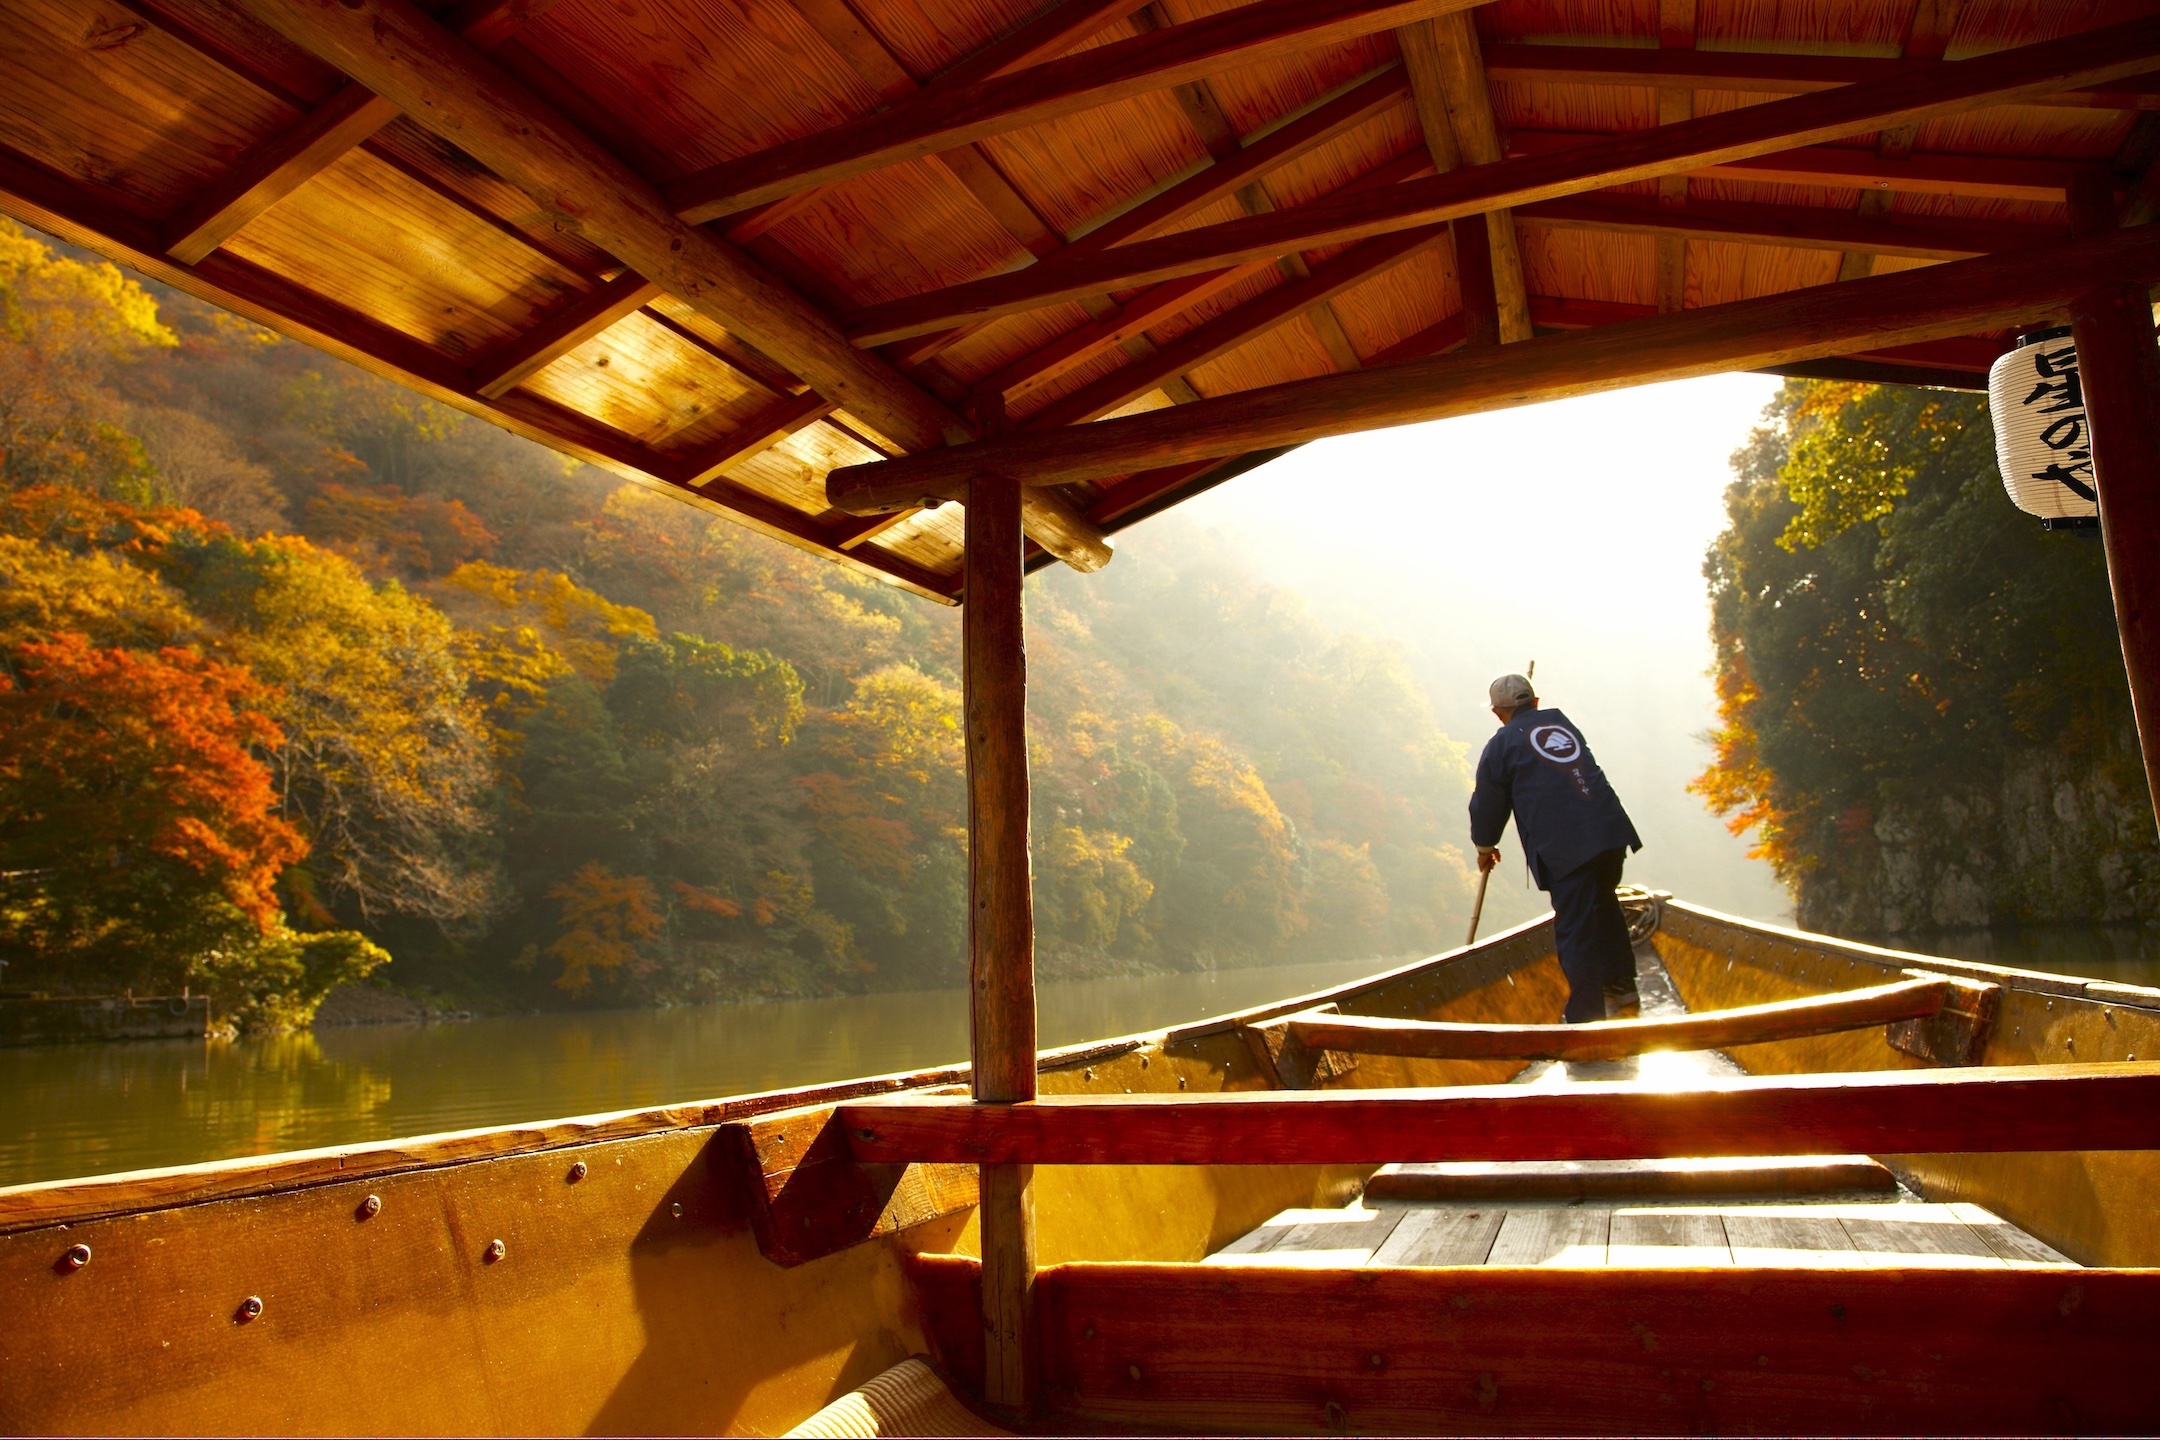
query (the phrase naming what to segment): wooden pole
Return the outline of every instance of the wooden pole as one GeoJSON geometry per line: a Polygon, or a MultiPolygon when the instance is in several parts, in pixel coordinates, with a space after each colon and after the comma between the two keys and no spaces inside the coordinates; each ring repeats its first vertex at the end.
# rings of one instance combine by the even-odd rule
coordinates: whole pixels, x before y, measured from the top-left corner
{"type": "MultiPolygon", "coordinates": [[[[2103,540],[2133,708],[2150,791],[2160,816],[2160,346],[2156,341],[2148,288],[2141,284],[2115,284],[2086,293],[2072,302],[2071,313],[2100,506],[2103,540]]],[[[2105,174],[2082,175],[2071,191],[2072,229],[2081,239],[2115,227],[2113,196],[2105,174]]]]}
{"type": "MultiPolygon", "coordinates": [[[[963,669],[968,793],[972,1092],[975,1102],[994,1104],[1033,1100],[1036,1092],[1036,1034],[1022,595],[1021,486],[1008,478],[989,476],[970,481],[965,502],[965,588],[963,604],[963,669]]],[[[980,1167],[980,1234],[986,1403],[1004,1414],[1018,1416],[1030,1403],[1033,1260],[1031,1166],[987,1165],[980,1167]]]]}

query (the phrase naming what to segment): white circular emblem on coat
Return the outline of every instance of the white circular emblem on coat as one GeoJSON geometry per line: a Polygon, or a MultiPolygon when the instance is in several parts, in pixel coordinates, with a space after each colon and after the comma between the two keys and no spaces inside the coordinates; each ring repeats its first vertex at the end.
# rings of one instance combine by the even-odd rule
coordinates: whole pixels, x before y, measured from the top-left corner
{"type": "Polygon", "coordinates": [[[1561,764],[1570,764],[1580,758],[1583,748],[1579,737],[1562,725],[1546,725],[1534,728],[1530,733],[1530,742],[1534,750],[1543,758],[1561,764]]]}

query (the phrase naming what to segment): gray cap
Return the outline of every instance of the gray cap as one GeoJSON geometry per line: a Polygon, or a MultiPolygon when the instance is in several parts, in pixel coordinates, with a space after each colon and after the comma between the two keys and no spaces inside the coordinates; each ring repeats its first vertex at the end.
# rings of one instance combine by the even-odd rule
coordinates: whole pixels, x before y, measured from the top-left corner
{"type": "Polygon", "coordinates": [[[1508,674],[1495,679],[1489,687],[1490,702],[1493,707],[1512,710],[1531,704],[1536,697],[1531,682],[1521,674],[1508,674]]]}

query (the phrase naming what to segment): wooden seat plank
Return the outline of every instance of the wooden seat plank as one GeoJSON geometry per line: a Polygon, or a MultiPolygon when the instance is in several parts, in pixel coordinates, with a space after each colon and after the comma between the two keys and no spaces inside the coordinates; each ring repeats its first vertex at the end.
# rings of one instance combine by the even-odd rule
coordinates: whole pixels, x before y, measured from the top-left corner
{"type": "Polygon", "coordinates": [[[1741,1267],[1855,1268],[1863,1263],[1851,1239],[1834,1215],[1823,1214],[1801,1206],[1739,1207],[1722,1217],[1734,1263],[1741,1267]]]}
{"type": "Polygon", "coordinates": [[[1283,1212],[1252,1233],[1272,1232],[1271,1238],[1244,1249],[1228,1247],[1209,1258],[1211,1262],[1256,1263],[1348,1268],[1364,1265],[1388,1239],[1406,1213],[1398,1209],[1379,1210],[1355,1209],[1296,1209],[1283,1212]]]}
{"type": "Polygon", "coordinates": [[[1702,1210],[1622,1208],[1612,1212],[1606,1262],[1616,1268],[1655,1266],[1660,1267],[1731,1266],[1734,1262],[1721,1214],[1702,1210]]]}
{"type": "Polygon", "coordinates": [[[840,1106],[840,1119],[857,1160],[1029,1164],[1380,1164],[1399,1161],[1632,1159],[1852,1152],[1891,1154],[2160,1148],[2160,1065],[2146,1062],[1698,1079],[1669,1085],[1629,1082],[1554,1087],[1464,1086],[1427,1090],[1053,1097],[1027,1103],[993,1104],[929,1097],[858,1102],[840,1106]]]}
{"type": "Polygon", "coordinates": [[[1408,1210],[1387,1242],[1375,1252],[1370,1262],[1374,1267],[1397,1266],[1433,1267],[1485,1265],[1507,1211],[1488,1207],[1479,1209],[1421,1208],[1408,1210]]]}
{"type": "Polygon", "coordinates": [[[1606,1261],[1612,1210],[1604,1206],[1539,1206],[1508,1210],[1485,1263],[1494,1266],[1552,1266],[1570,1268],[1603,1267],[1606,1261]]]}

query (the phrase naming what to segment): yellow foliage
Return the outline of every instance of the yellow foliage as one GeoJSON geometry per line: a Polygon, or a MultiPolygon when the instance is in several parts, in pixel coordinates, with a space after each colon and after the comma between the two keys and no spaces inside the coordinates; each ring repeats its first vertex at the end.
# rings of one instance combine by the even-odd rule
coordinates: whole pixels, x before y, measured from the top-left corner
{"type": "MultiPolygon", "coordinates": [[[[658,631],[652,616],[637,607],[618,604],[573,582],[563,573],[543,570],[518,570],[482,561],[470,561],[457,567],[443,582],[446,587],[487,603],[493,613],[509,617],[541,636],[578,674],[601,685],[614,678],[621,642],[634,637],[654,637],[658,631]]],[[[488,627],[504,634],[517,627],[496,622],[488,627]]]]}
{"type": "Polygon", "coordinates": [[[94,645],[152,648],[184,644],[199,627],[180,596],[151,574],[106,552],[78,554],[28,539],[0,534],[0,648],[10,648],[72,630],[88,636],[94,645]]]}
{"type": "Polygon", "coordinates": [[[178,338],[158,318],[156,300],[109,262],[90,264],[62,257],[4,217],[0,218],[0,337],[48,352],[76,350],[89,344],[118,359],[140,348],[176,347],[178,338]]]}
{"type": "Polygon", "coordinates": [[[1138,916],[1153,897],[1155,886],[1128,857],[1134,838],[1109,830],[1066,825],[1049,829],[1040,858],[1042,884],[1059,913],[1054,917],[1069,940],[1100,950],[1108,950],[1127,921],[1138,916]]]}
{"type": "Polygon", "coordinates": [[[547,950],[564,964],[555,985],[574,994],[586,988],[596,970],[612,976],[624,972],[636,974],[649,967],[637,945],[660,935],[663,925],[653,884],[642,876],[622,876],[597,862],[588,862],[568,881],[550,888],[547,897],[559,903],[565,931],[547,950]]]}

